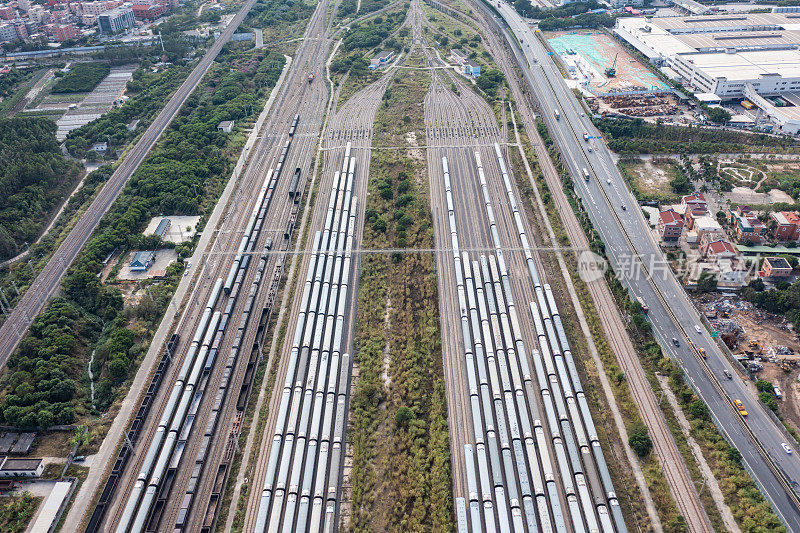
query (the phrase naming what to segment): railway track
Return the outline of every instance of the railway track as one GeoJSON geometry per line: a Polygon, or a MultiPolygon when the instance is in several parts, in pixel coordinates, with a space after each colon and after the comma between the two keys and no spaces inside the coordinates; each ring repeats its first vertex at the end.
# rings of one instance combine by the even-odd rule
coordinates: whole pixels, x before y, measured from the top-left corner
{"type": "MultiPolygon", "coordinates": [[[[215,355],[203,362],[191,393],[181,392],[186,401],[179,404],[179,413],[190,417],[171,417],[167,409],[170,404],[164,391],[155,402],[160,408],[147,423],[143,434],[145,443],[168,442],[170,450],[155,444],[153,453],[136,452],[111,507],[114,511],[104,524],[105,529],[144,530],[185,529],[190,532],[210,529],[216,517],[216,507],[210,504],[220,496],[220,468],[229,466],[231,434],[236,434],[254,369],[260,355],[260,340],[274,299],[305,184],[303,179],[292,180],[297,168],[307,169],[315,146],[315,137],[322,120],[322,109],[327,93],[324,84],[307,82],[308,71],[322,73],[325,52],[313,38],[301,44],[278,101],[278,110],[264,128],[265,133],[257,145],[205,263],[199,284],[181,320],[179,330],[198,331],[206,326],[197,309],[213,294],[210,280],[221,279],[231,293],[235,284],[251,291],[246,297],[228,296],[225,312],[218,308],[218,324],[226,314],[225,326],[238,327],[235,334],[225,335],[224,329],[204,347],[201,339],[193,353],[184,346],[178,353],[178,361],[165,381],[179,383],[178,367],[187,365],[199,350],[211,351],[213,345],[215,355]],[[160,460],[154,465],[158,475],[149,476],[156,453],[160,460]],[[225,365],[215,363],[223,353],[228,355],[225,365]],[[265,184],[269,192],[255,195],[265,184]],[[169,440],[158,436],[169,430],[169,440]],[[147,482],[147,488],[134,488],[147,482]]],[[[321,31],[326,5],[320,4],[309,24],[307,36],[321,31]]]]}
{"type": "Polygon", "coordinates": [[[176,91],[139,140],[131,149],[71,231],[58,247],[50,259],[0,327],[0,369],[4,365],[27,331],[30,324],[58,289],[61,280],[101,220],[118,196],[129,179],[148,154],[162,133],[169,125],[210,67],[217,56],[257,0],[247,0],[180,87],[176,91]]]}
{"type": "MultiPolygon", "coordinates": [[[[693,531],[710,531],[710,524],[683,460],[649,383],[617,309],[615,301],[603,279],[586,283],[597,309],[606,310],[599,317],[612,349],[616,356],[621,368],[625,372],[633,398],[651,434],[655,450],[664,465],[663,472],[683,516],[688,520],[693,531]]],[[[564,228],[572,245],[578,249],[589,249],[589,243],[561,187],[560,178],[536,132],[536,124],[527,106],[520,104],[519,109],[529,135],[537,141],[533,143],[547,182],[553,192],[552,196],[565,224],[564,228]]],[[[503,36],[502,30],[486,14],[486,7],[480,2],[475,3],[485,26],[489,29],[486,35],[488,43],[508,79],[515,99],[521,103],[527,101],[517,82],[514,67],[506,49],[501,43],[503,36]]]]}
{"type": "Polygon", "coordinates": [[[393,70],[377,81],[350,98],[331,119],[326,134],[326,153],[320,189],[320,202],[312,215],[313,245],[300,266],[306,280],[296,296],[289,323],[294,335],[292,343],[286,342],[278,369],[277,383],[283,383],[283,394],[272,396],[264,435],[250,484],[261,489],[250,491],[244,531],[304,531],[335,530],[338,524],[340,493],[350,381],[350,360],[359,256],[350,253],[361,241],[372,130],[376,113],[393,70]]]}
{"type": "Polygon", "coordinates": [[[443,320],[456,323],[443,325],[443,332],[458,331],[444,346],[449,389],[459,388],[448,393],[451,427],[457,519],[459,530],[627,531],[624,524],[558,312],[548,286],[540,281],[536,261],[528,246],[529,231],[516,204],[516,192],[498,142],[503,140],[487,105],[456,77],[445,80],[458,85],[459,97],[452,93],[442,79],[450,75],[436,72],[426,102],[427,143],[437,248],[450,248],[450,261],[437,254],[443,320]],[[461,245],[470,248],[488,247],[495,252],[480,255],[458,252],[461,245]],[[524,253],[508,250],[521,241],[524,253]],[[464,148],[438,148],[459,143],[464,148]],[[447,205],[447,215],[438,205],[447,205]]]}

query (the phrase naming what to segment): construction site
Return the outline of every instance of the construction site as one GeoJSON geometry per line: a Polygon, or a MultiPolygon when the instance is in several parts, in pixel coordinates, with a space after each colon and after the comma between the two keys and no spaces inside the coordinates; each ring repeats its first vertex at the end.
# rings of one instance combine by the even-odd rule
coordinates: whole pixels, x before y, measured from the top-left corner
{"type": "Polygon", "coordinates": [[[616,91],[611,94],[586,98],[591,110],[595,113],[607,115],[620,115],[645,118],[650,117],[667,117],[672,116],[677,117],[685,112],[685,106],[681,106],[676,96],[669,93],[652,93],[631,95],[621,94],[616,91]]]}
{"type": "Polygon", "coordinates": [[[792,325],[785,317],[772,314],[756,308],[751,304],[734,296],[715,294],[708,294],[697,298],[696,303],[714,329],[753,379],[761,379],[769,381],[777,388],[775,394],[780,413],[800,432],[800,340],[792,325]]]}
{"type": "Polygon", "coordinates": [[[571,77],[579,82],[580,86],[590,93],[599,96],[609,95],[617,93],[654,93],[670,91],[669,87],[654,73],[633,56],[613,37],[601,31],[585,31],[552,32],[545,35],[549,44],[565,65],[571,77]]]}

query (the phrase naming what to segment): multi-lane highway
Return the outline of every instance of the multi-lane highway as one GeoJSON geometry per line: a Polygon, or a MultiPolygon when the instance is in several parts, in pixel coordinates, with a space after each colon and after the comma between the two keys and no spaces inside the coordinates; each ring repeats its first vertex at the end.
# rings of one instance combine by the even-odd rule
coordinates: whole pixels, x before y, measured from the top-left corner
{"type": "Polygon", "coordinates": [[[800,514],[792,488],[800,479],[800,460],[796,454],[787,454],[781,446],[783,442],[793,445],[785,431],[769,417],[752,392],[738,377],[726,379],[722,371],[727,370],[737,376],[730,362],[704,328],[693,305],[670,270],[653,237],[635,200],[627,189],[607,147],[565,82],[533,29],[507,4],[501,3],[500,12],[522,46],[521,62],[526,79],[540,104],[543,117],[574,179],[575,187],[603,240],[615,271],[636,297],[641,297],[650,308],[649,317],[662,348],[681,364],[692,386],[706,403],[727,439],[742,453],[744,462],[789,530],[800,531],[800,514]],[[730,402],[741,398],[750,414],[743,420],[730,402]],[[708,359],[704,359],[689,346],[689,339],[707,351],[708,359]],[[583,179],[584,167],[591,173],[588,181],[583,179]],[[584,131],[592,138],[588,142],[583,139],[584,131]],[[679,346],[674,346],[673,338],[678,339],[679,346]]]}
{"type": "MultiPolygon", "coordinates": [[[[504,147],[506,132],[498,127],[489,105],[458,77],[446,71],[432,70],[432,84],[425,101],[428,164],[436,246],[439,293],[457,519],[459,531],[627,531],[555,301],[546,281],[540,258],[532,251],[533,237],[526,215],[516,202],[520,198],[504,147]]],[[[428,65],[441,66],[433,53],[428,53],[428,65]]]]}
{"type": "Polygon", "coordinates": [[[184,82],[173,95],[136,144],[128,153],[74,227],[62,242],[44,268],[21,298],[0,328],[0,368],[4,367],[7,360],[27,331],[32,321],[41,311],[52,296],[58,291],[62,278],[129,179],[144,159],[206,73],[221,50],[249,12],[256,0],[247,0],[222,33],[208,50],[184,82]]]}
{"type": "Polygon", "coordinates": [[[139,440],[107,504],[108,512],[97,524],[100,530],[132,531],[157,530],[212,531],[222,488],[225,483],[249,388],[261,349],[260,343],[268,315],[274,305],[277,290],[312,159],[316,149],[328,92],[322,80],[328,42],[323,39],[328,2],[321,2],[315,10],[272,112],[219,227],[207,229],[217,233],[177,329],[181,337],[161,386],[151,402],[151,414],[141,422],[139,440]],[[317,81],[308,81],[311,72],[317,81]]]}

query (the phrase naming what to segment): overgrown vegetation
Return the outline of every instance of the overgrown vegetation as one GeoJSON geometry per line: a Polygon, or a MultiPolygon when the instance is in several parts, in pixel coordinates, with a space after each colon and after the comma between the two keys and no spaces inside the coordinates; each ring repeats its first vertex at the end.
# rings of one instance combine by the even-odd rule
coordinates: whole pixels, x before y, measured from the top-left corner
{"type": "Polygon", "coordinates": [[[111,110],[99,118],[71,132],[65,142],[66,148],[73,157],[82,158],[97,159],[101,156],[91,149],[95,142],[108,142],[107,154],[111,157],[121,148],[145,131],[171,95],[185,79],[191,70],[191,66],[174,66],[162,71],[152,72],[150,61],[144,60],[127,84],[127,91],[131,98],[120,107],[111,110]],[[128,128],[135,120],[139,121],[135,127],[128,128]]]}
{"type": "MultiPolygon", "coordinates": [[[[60,78],[52,88],[51,92],[55,94],[64,93],[80,93],[92,91],[110,71],[110,67],[108,63],[102,62],[82,62],[74,64],[70,70],[60,78]]],[[[55,74],[58,76],[62,71],[59,71],[55,74]]]]}
{"type": "MultiPolygon", "coordinates": [[[[430,253],[397,253],[390,255],[364,254],[359,288],[355,346],[359,374],[353,395],[351,440],[353,449],[351,530],[357,532],[380,531],[447,531],[453,528],[450,456],[434,258],[430,253]]],[[[424,158],[421,150],[397,151],[378,150],[372,154],[363,246],[373,248],[428,248],[434,246],[424,158]]],[[[376,119],[376,145],[406,145],[405,133],[411,131],[421,135],[424,127],[420,105],[429,81],[427,73],[415,71],[395,81],[387,92],[376,119]]]]}
{"type": "MultiPolygon", "coordinates": [[[[243,117],[265,99],[270,88],[278,78],[284,62],[283,57],[263,50],[245,51],[240,47],[225,50],[146,160],[133,175],[62,282],[63,297],[54,300],[36,321],[16,352],[9,358],[7,375],[3,378],[2,421],[23,427],[43,425],[50,420],[64,422],[86,413],[92,407],[86,400],[87,392],[75,384],[83,375],[90,350],[95,352],[93,370],[98,382],[95,393],[95,409],[101,411],[110,405],[119,389],[147,348],[182,271],[180,263],[168,266],[165,279],[149,288],[139,302],[124,309],[121,291],[112,285],[102,285],[98,277],[104,260],[112,251],[153,247],[153,238],[141,236],[141,232],[151,217],[163,213],[208,215],[223,188],[244,139],[219,132],[216,127],[221,120],[243,117]]],[[[177,249],[185,258],[191,251],[192,243],[185,243],[177,249]]]]}
{"type": "Polygon", "coordinates": [[[395,11],[368,19],[351,28],[344,36],[339,55],[331,64],[331,73],[342,75],[350,71],[350,76],[363,77],[369,75],[369,60],[365,54],[379,46],[383,49],[393,50],[397,53],[401,48],[400,42],[394,37],[389,37],[405,19],[407,9],[395,11]]]}
{"type": "Polygon", "coordinates": [[[337,17],[341,18],[345,18],[350,15],[363,16],[384,7],[388,3],[381,0],[362,0],[357,13],[356,12],[358,5],[358,0],[342,0],[337,11],[337,17]]]}
{"type": "Polygon", "coordinates": [[[753,134],[742,132],[695,127],[688,127],[649,123],[641,119],[596,119],[595,124],[605,134],[609,147],[622,155],[626,153],[649,154],[678,153],[682,154],[697,153],[718,153],[775,151],[781,152],[800,148],[795,140],[788,137],[777,137],[764,134],[753,134]]]}
{"type": "Polygon", "coordinates": [[[15,256],[23,247],[25,242],[32,244],[43,230],[52,211],[75,184],[81,173],[80,166],[64,158],[55,137],[56,126],[53,121],[42,118],[13,118],[0,120],[0,169],[0,260],[15,256]]]}
{"type": "Polygon", "coordinates": [[[41,498],[35,497],[28,491],[23,491],[21,495],[17,496],[13,496],[0,500],[0,531],[7,533],[21,533],[26,530],[29,522],[35,513],[41,498]]]}
{"type": "Polygon", "coordinates": [[[267,2],[262,1],[255,3],[248,15],[247,24],[256,27],[271,27],[279,25],[284,25],[289,26],[299,21],[309,19],[314,10],[314,5],[303,0],[280,0],[267,2]]]}
{"type": "Polygon", "coordinates": [[[605,13],[590,13],[588,11],[606,7],[599,4],[594,0],[584,3],[569,3],[548,10],[538,6],[533,6],[530,0],[514,0],[513,5],[518,13],[526,17],[540,20],[539,28],[544,31],[556,30],[578,26],[586,28],[591,27],[612,27],[616,18],[605,13]]]}
{"type": "Polygon", "coordinates": [[[25,78],[28,71],[21,71],[12,64],[10,71],[0,76],[0,98],[4,99],[14,94],[17,84],[25,78]]]}
{"type": "Polygon", "coordinates": [[[751,284],[742,290],[742,295],[744,299],[771,313],[784,316],[794,325],[795,329],[800,328],[800,282],[791,283],[783,281],[777,283],[774,288],[765,291],[763,284],[751,284]]]}

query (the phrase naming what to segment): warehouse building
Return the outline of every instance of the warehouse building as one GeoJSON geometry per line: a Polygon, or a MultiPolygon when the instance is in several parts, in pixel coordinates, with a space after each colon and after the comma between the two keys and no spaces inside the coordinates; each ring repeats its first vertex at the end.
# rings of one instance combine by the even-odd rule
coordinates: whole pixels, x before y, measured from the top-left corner
{"type": "Polygon", "coordinates": [[[767,13],[745,13],[675,17],[618,18],[614,32],[642,53],[655,65],[662,68],[666,74],[696,93],[715,94],[723,101],[747,98],[752,102],[785,133],[797,133],[800,128],[800,113],[793,101],[800,100],[800,21],[796,14],[781,12],[767,13]]]}
{"type": "Polygon", "coordinates": [[[0,457],[0,478],[15,478],[26,477],[28,478],[41,476],[44,469],[44,464],[42,459],[20,459],[4,457],[0,457]]]}

